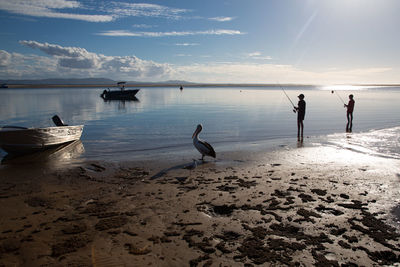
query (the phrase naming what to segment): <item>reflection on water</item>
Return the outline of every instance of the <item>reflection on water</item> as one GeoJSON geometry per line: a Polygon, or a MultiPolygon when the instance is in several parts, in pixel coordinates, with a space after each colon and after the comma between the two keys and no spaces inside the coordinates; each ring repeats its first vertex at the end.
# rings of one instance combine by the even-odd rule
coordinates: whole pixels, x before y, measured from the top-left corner
{"type": "Polygon", "coordinates": [[[135,96],[131,99],[127,100],[120,100],[108,99],[104,99],[102,100],[106,103],[117,103],[118,105],[118,110],[125,110],[130,102],[140,102],[140,100],[136,97],[135,96]]]}
{"type": "Polygon", "coordinates": [[[77,159],[85,150],[82,141],[78,140],[73,142],[50,148],[43,151],[22,155],[7,155],[2,159],[1,164],[13,166],[11,165],[31,164],[40,165],[44,167],[50,168],[54,168],[69,164],[75,159],[77,159]]]}
{"type": "Polygon", "coordinates": [[[332,145],[336,147],[343,148],[353,151],[365,154],[370,155],[388,158],[400,159],[400,127],[394,127],[390,128],[378,130],[374,130],[367,132],[363,133],[343,134],[338,134],[328,135],[328,144],[332,145]]]}
{"type": "MultiPolygon", "coordinates": [[[[201,136],[213,145],[217,151],[228,144],[234,149],[237,144],[262,142],[268,140],[283,140],[287,138],[296,138],[296,117],[288,100],[279,87],[263,87],[187,88],[182,91],[176,88],[142,88],[137,95],[140,101],[104,101],[98,95],[104,90],[87,88],[37,89],[0,89],[0,125],[16,125],[28,127],[46,127],[52,125],[51,117],[57,113],[70,125],[85,124],[85,129],[81,139],[86,148],[81,157],[88,159],[98,159],[127,160],[156,155],[170,150],[194,153],[191,137],[195,126],[201,122],[205,128],[201,136]]],[[[400,92],[397,88],[355,90],[351,87],[347,87],[339,93],[343,96],[353,93],[356,99],[353,133],[398,126],[400,119],[398,108],[400,92]]],[[[343,126],[346,122],[346,111],[338,98],[329,91],[313,87],[285,87],[288,96],[296,103],[298,93],[304,93],[307,107],[304,123],[304,135],[310,137],[344,132],[343,126]]],[[[0,156],[4,156],[5,152],[0,150],[0,156]]],[[[307,143],[311,139],[303,139],[307,143]]]]}

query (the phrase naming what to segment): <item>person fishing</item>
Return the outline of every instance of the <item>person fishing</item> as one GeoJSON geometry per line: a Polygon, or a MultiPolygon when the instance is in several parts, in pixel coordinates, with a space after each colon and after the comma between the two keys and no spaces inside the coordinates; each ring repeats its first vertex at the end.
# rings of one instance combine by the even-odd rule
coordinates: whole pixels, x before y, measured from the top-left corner
{"type": "Polygon", "coordinates": [[[349,96],[349,100],[348,104],[344,104],[344,107],[347,108],[347,117],[346,132],[352,132],[352,125],[353,117],[353,113],[355,102],[353,98],[354,97],[351,93],[349,96]]]}
{"type": "Polygon", "coordinates": [[[306,106],[306,102],[304,100],[304,94],[300,94],[298,97],[299,99],[298,106],[296,107],[294,107],[297,112],[297,121],[298,131],[297,133],[298,141],[303,141],[303,132],[304,126],[303,121],[305,117],[306,106]]]}

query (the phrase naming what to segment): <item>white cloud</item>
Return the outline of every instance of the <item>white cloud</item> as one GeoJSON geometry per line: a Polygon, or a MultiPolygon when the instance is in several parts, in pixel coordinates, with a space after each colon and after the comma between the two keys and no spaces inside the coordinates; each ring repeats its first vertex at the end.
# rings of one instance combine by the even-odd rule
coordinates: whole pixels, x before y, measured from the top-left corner
{"type": "Polygon", "coordinates": [[[6,51],[2,51],[8,54],[8,58],[7,65],[3,67],[0,67],[0,77],[3,79],[22,79],[37,78],[58,77],[58,72],[56,71],[57,63],[55,59],[33,55],[24,55],[17,53],[8,53],[6,51]]]}
{"type": "Polygon", "coordinates": [[[252,57],[261,56],[261,53],[259,52],[251,52],[253,53],[248,53],[247,55],[248,57],[252,57]]]}
{"type": "Polygon", "coordinates": [[[212,17],[214,18],[210,18],[208,19],[214,21],[223,22],[231,21],[235,18],[232,17],[212,17]]]}
{"type": "Polygon", "coordinates": [[[38,17],[58,18],[80,20],[92,22],[106,22],[114,20],[112,15],[96,15],[71,13],[67,13],[59,12],[59,10],[64,9],[74,9],[81,8],[81,5],[78,1],[66,0],[5,0],[0,0],[0,10],[6,11],[11,13],[24,15],[38,17]]]}
{"type": "Polygon", "coordinates": [[[200,44],[196,43],[177,43],[174,45],[179,46],[197,46],[200,44]]]}
{"type": "Polygon", "coordinates": [[[398,82],[396,71],[390,68],[372,68],[355,69],[336,71],[319,72],[302,70],[290,65],[264,64],[236,62],[224,62],[222,63],[196,64],[181,66],[176,66],[174,79],[183,80],[188,80],[201,83],[275,83],[278,81],[282,83],[326,84],[343,83],[394,83],[398,82]]]}
{"type": "Polygon", "coordinates": [[[9,65],[10,63],[11,56],[7,51],[1,50],[0,51],[0,68],[3,67],[5,67],[9,65]]]}
{"type": "Polygon", "coordinates": [[[180,19],[182,14],[189,12],[190,10],[185,9],[173,8],[156,4],[140,3],[113,2],[110,9],[116,16],[123,16],[146,17],[158,17],[172,19],[180,19]]]}
{"type": "MultiPolygon", "coordinates": [[[[106,77],[118,79],[144,80],[168,78],[172,71],[172,67],[168,64],[158,63],[140,59],[135,56],[108,56],[101,54],[92,53],[83,48],[75,47],[64,47],[56,44],[42,43],[34,41],[20,41],[20,44],[42,51],[47,55],[46,57],[30,56],[9,57],[7,51],[1,51],[0,56],[0,62],[8,61],[8,74],[16,73],[16,69],[20,69],[20,73],[24,73],[28,76],[45,77],[48,75],[51,77],[106,77]],[[37,65],[31,61],[41,62],[42,68],[38,68],[37,73],[29,67],[37,65]]],[[[3,77],[5,72],[3,70],[0,74],[3,77]]]]}
{"type": "Polygon", "coordinates": [[[247,58],[250,58],[260,60],[270,60],[273,58],[270,56],[263,56],[261,52],[253,52],[245,54],[246,59],[247,58]]]}
{"type": "Polygon", "coordinates": [[[135,24],[131,26],[134,28],[151,28],[156,27],[156,26],[145,24],[135,24]]]}
{"type": "MultiPolygon", "coordinates": [[[[135,3],[112,1],[102,1],[62,0],[0,0],[0,10],[15,14],[37,17],[57,18],[79,20],[91,22],[109,22],[119,18],[128,17],[146,17],[170,19],[188,19],[203,18],[196,16],[187,17],[187,14],[193,11],[189,9],[171,7],[162,5],[146,3],[135,3]],[[91,14],[85,14],[89,12],[91,14]]],[[[235,17],[229,17],[217,16],[219,17],[208,18],[208,20],[223,22],[231,21],[235,17]]],[[[133,28],[149,28],[153,26],[144,24],[134,24],[133,28]]]]}
{"type": "MultiPolygon", "coordinates": [[[[90,77],[102,77],[120,80],[155,81],[174,80],[184,80],[203,83],[274,83],[278,82],[287,83],[321,84],[348,83],[398,83],[399,70],[386,67],[371,67],[348,69],[337,68],[324,71],[315,71],[300,69],[292,65],[282,65],[252,62],[210,62],[206,64],[176,65],[155,62],[141,59],[135,56],[109,56],[90,52],[83,48],[75,47],[65,47],[54,44],[42,43],[34,41],[20,41],[21,44],[43,52],[46,56],[26,55],[0,50],[0,79],[20,79],[62,77],[66,78],[73,77],[81,78],[90,77]]],[[[252,52],[252,56],[262,56],[261,52],[252,52]]],[[[190,56],[182,54],[176,56],[190,56]]]]}
{"type": "Polygon", "coordinates": [[[19,42],[20,44],[36,49],[38,49],[47,54],[53,56],[77,57],[89,55],[89,53],[86,49],[82,48],[74,47],[63,47],[58,45],[46,43],[41,43],[34,41],[26,41],[24,40],[19,42]]]}
{"type": "Polygon", "coordinates": [[[230,30],[220,29],[218,30],[195,31],[181,31],[159,32],[134,32],[123,30],[115,30],[100,32],[95,35],[110,36],[116,37],[117,36],[124,37],[128,36],[133,37],[161,37],[182,36],[205,35],[239,35],[246,34],[237,30],[230,30]]]}
{"type": "Polygon", "coordinates": [[[111,30],[109,31],[105,31],[100,33],[96,33],[96,35],[107,36],[114,36],[121,37],[125,36],[136,37],[142,36],[141,34],[125,30],[111,30]]]}

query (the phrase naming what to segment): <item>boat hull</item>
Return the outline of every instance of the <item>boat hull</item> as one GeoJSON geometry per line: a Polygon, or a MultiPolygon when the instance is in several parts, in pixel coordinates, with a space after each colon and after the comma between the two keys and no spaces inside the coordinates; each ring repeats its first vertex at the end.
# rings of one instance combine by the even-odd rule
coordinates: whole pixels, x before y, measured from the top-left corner
{"type": "Polygon", "coordinates": [[[16,127],[12,127],[2,128],[0,131],[0,147],[9,153],[15,154],[16,153],[26,153],[38,151],[63,144],[79,140],[82,134],[83,129],[83,125],[78,125],[76,126],[64,126],[58,127],[36,128],[30,128],[24,129],[16,127]]]}
{"type": "Polygon", "coordinates": [[[138,93],[140,89],[133,89],[135,90],[130,90],[112,91],[107,91],[105,90],[101,95],[102,98],[106,100],[134,100],[137,98],[134,96],[138,93]]]}

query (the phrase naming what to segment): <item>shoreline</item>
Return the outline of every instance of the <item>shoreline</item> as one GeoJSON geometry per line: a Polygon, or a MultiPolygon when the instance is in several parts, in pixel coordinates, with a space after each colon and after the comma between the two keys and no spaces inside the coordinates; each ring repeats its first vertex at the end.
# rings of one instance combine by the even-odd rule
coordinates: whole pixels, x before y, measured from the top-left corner
{"type": "Polygon", "coordinates": [[[373,157],[348,150],[322,146],[285,148],[267,152],[247,153],[236,152],[222,153],[216,161],[207,159],[207,163],[195,165],[186,157],[162,161],[124,162],[87,161],[67,168],[44,168],[40,165],[27,166],[29,172],[20,168],[0,169],[2,179],[0,195],[2,226],[0,230],[0,263],[6,265],[83,265],[118,265],[141,266],[150,264],[158,266],[184,266],[223,265],[236,266],[266,264],[286,265],[290,264],[332,266],[344,264],[371,265],[392,265],[400,261],[400,219],[396,213],[400,206],[399,179],[400,168],[398,160],[373,157]]]}

